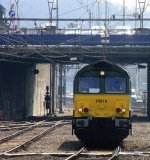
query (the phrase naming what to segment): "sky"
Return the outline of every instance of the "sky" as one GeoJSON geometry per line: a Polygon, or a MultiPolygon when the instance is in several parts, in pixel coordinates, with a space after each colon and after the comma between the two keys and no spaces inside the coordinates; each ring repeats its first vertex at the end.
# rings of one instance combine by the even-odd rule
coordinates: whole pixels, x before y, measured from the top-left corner
{"type": "MultiPolygon", "coordinates": [[[[93,19],[94,18],[104,18],[105,16],[106,0],[58,0],[59,10],[59,18],[88,18],[89,16],[89,12],[86,12],[90,10],[91,10],[93,19]]],[[[26,18],[49,18],[49,15],[48,4],[47,0],[19,0],[19,17],[26,18]]],[[[125,2],[125,9],[127,16],[133,18],[133,14],[135,13],[135,7],[136,1],[140,1],[141,0],[107,0],[108,4],[107,5],[107,17],[111,17],[113,14],[117,16],[116,17],[120,18],[123,14],[123,9],[122,11],[123,5],[123,1],[125,2]]],[[[11,3],[15,3],[15,0],[0,0],[0,2],[6,9],[6,17],[9,17],[8,13],[10,9],[11,3]]],[[[149,3],[150,0],[146,0],[145,15],[145,17],[149,15],[150,8],[149,3]]],[[[29,22],[27,23],[22,23],[22,27],[24,25],[29,26],[34,24],[34,22],[29,22]]],[[[60,27],[64,27],[66,25],[66,21],[65,24],[61,23],[60,22],[60,27]]],[[[39,22],[38,25],[39,25],[43,22],[39,22]]],[[[119,24],[116,23],[117,25],[121,25],[121,23],[119,24]]],[[[139,8],[139,4],[137,7],[139,8]]],[[[131,25],[130,23],[127,25],[131,25]]],[[[15,7],[14,10],[16,10],[15,7]]],[[[48,0],[51,1],[53,0],[48,0]]]]}
{"type": "MultiPolygon", "coordinates": [[[[95,8],[98,4],[99,2],[100,8],[103,7],[104,7],[105,1],[106,0],[58,0],[59,8],[59,12],[60,16],[69,16],[69,15],[71,12],[70,11],[77,9],[74,13],[80,16],[80,15],[84,13],[86,7],[89,5],[89,8],[95,8]],[[68,11],[68,14],[67,13],[68,11]],[[65,13],[67,14],[64,14],[65,13]]],[[[47,0],[19,0],[19,9],[21,16],[29,17],[33,16],[42,17],[48,16],[48,7],[47,0]]],[[[0,3],[6,7],[7,11],[11,10],[10,9],[11,3],[15,2],[15,0],[0,0],[0,3]]],[[[117,6],[118,7],[122,6],[122,0],[108,0],[109,5],[117,6]]],[[[135,0],[125,0],[126,7],[131,8],[135,6],[135,0]]],[[[48,0],[51,1],[53,0],[48,0]]]]}

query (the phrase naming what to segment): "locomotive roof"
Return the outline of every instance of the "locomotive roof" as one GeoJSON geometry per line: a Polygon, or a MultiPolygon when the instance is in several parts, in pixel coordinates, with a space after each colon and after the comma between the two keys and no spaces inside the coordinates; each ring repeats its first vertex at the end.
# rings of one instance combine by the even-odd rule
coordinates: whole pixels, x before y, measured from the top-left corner
{"type": "Polygon", "coordinates": [[[124,73],[125,74],[128,76],[129,76],[128,72],[120,66],[118,65],[105,60],[101,60],[103,61],[96,62],[98,63],[90,64],[84,67],[77,72],[77,75],[82,73],[83,72],[87,72],[88,71],[101,69],[108,70],[112,70],[124,73]]]}

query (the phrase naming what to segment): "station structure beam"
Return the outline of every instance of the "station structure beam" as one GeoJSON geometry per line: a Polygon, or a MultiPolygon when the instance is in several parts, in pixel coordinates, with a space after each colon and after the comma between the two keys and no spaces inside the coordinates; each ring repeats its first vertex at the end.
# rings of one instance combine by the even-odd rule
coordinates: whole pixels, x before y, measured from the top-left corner
{"type": "MultiPolygon", "coordinates": [[[[114,18],[110,17],[108,18],[91,18],[93,19],[87,18],[58,18],[60,19],[54,18],[50,20],[53,21],[60,21],[58,22],[63,21],[83,21],[81,22],[88,21],[86,22],[93,21],[115,21],[113,22],[118,21],[135,21],[133,22],[137,21],[141,21],[141,19],[142,18],[114,18]]],[[[0,21],[13,21],[11,20],[16,21],[48,21],[51,19],[47,18],[12,18],[14,19],[10,18],[0,18],[0,21]]],[[[150,21],[150,18],[143,18],[142,20],[145,21],[150,21]]]]}

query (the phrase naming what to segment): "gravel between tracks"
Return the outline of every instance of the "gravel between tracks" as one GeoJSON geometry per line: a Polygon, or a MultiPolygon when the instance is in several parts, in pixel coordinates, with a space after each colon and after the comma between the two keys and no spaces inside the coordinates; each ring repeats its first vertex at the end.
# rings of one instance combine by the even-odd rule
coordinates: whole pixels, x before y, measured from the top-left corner
{"type": "Polygon", "coordinates": [[[6,130],[0,131],[0,139],[4,138],[5,137],[11,135],[9,134],[13,134],[19,131],[18,129],[14,129],[12,130],[6,130]]]}
{"type": "MultiPolygon", "coordinates": [[[[82,145],[75,136],[76,135],[72,135],[71,130],[71,124],[66,124],[56,129],[39,140],[30,145],[29,147],[23,150],[19,151],[23,153],[26,152],[30,152],[30,153],[34,152],[39,153],[45,152],[43,153],[50,152],[71,152],[79,150],[82,146],[82,145]]],[[[126,151],[150,151],[150,123],[148,122],[133,122],[133,135],[126,138],[123,143],[123,150],[126,151]]],[[[46,156],[36,156],[32,157],[24,157],[12,158],[8,158],[6,159],[15,160],[27,160],[25,159],[31,160],[29,159],[44,160],[48,159],[57,160],[62,159],[62,158],[46,156]]],[[[140,157],[126,156],[119,156],[119,158],[117,159],[124,160],[146,160],[150,159],[150,157],[146,157],[144,158],[140,157]]],[[[2,134],[2,131],[0,131],[0,134],[2,134]]],[[[7,132],[9,131],[4,131],[7,132]]]]}

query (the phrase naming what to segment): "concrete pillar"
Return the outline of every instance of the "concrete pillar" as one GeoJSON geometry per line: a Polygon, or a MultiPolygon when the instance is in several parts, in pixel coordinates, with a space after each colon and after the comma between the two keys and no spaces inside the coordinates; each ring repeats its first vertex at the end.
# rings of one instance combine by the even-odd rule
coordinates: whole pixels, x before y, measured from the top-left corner
{"type": "Polygon", "coordinates": [[[64,99],[63,103],[65,107],[66,105],[66,66],[64,65],[63,69],[64,67],[63,72],[64,72],[63,79],[63,93],[64,99]]]}
{"type": "Polygon", "coordinates": [[[58,88],[59,100],[59,112],[62,113],[63,112],[62,105],[62,90],[63,92],[62,87],[62,66],[60,63],[59,68],[59,88],[58,86],[59,90],[58,88]]]}
{"type": "Polygon", "coordinates": [[[58,109],[59,108],[58,99],[59,99],[58,94],[58,88],[59,84],[58,79],[59,75],[58,77],[59,68],[59,65],[57,65],[59,64],[55,65],[55,70],[56,68],[55,72],[55,76],[56,82],[55,80],[55,85],[56,91],[55,89],[56,98],[55,96],[56,100],[55,98],[56,104],[56,108],[58,109]]]}
{"type": "Polygon", "coordinates": [[[147,116],[150,120],[150,60],[147,65],[147,116]]]}
{"type": "MultiPolygon", "coordinates": [[[[34,75],[34,81],[32,85],[34,85],[33,89],[35,90],[31,90],[31,91],[33,95],[32,104],[31,103],[31,108],[33,108],[33,113],[30,114],[34,116],[41,116],[46,115],[46,106],[44,104],[44,99],[46,91],[46,86],[49,86],[49,91],[47,92],[50,92],[50,68],[51,68],[50,64],[36,64],[36,68],[39,72],[39,73],[34,75]]],[[[48,114],[50,114],[51,113],[51,109],[49,105],[49,109],[48,114]]]]}
{"type": "Polygon", "coordinates": [[[56,97],[55,86],[56,88],[56,84],[55,77],[56,79],[55,72],[56,66],[57,65],[53,64],[51,66],[51,100],[52,114],[56,113],[55,112],[55,107],[56,103],[55,99],[56,101],[55,95],[56,97]]]}

